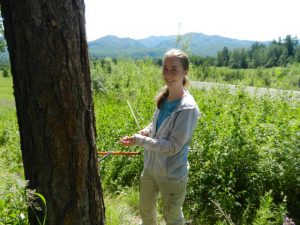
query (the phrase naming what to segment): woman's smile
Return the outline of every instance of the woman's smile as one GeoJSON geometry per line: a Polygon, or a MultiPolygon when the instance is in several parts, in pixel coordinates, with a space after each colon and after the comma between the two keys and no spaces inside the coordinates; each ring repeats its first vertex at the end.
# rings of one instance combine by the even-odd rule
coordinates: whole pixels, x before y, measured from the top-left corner
{"type": "Polygon", "coordinates": [[[173,84],[175,82],[172,78],[172,80],[165,79],[166,84],[169,85],[173,84]]]}

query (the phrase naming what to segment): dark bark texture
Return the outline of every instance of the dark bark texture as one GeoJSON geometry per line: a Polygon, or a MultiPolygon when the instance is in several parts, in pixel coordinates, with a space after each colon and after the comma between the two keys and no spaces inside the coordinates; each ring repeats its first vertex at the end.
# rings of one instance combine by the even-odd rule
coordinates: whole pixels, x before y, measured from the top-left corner
{"type": "MultiPolygon", "coordinates": [[[[83,225],[104,224],[104,206],[98,169],[95,141],[96,134],[89,65],[88,50],[85,29],[84,4],[83,0],[0,0],[6,39],[10,56],[16,105],[21,141],[21,147],[25,173],[25,177],[29,182],[28,188],[35,189],[44,196],[47,202],[47,224],[54,225],[83,225]]],[[[29,214],[30,224],[39,224],[31,211],[29,214]]]]}

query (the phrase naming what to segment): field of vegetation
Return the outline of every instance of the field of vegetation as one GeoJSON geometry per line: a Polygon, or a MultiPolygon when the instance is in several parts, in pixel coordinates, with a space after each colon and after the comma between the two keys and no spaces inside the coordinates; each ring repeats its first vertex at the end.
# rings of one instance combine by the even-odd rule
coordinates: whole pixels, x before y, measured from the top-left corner
{"type": "MultiPolygon", "coordinates": [[[[284,95],[272,98],[267,95],[260,97],[251,96],[241,88],[233,93],[225,88],[205,90],[189,89],[196,99],[202,114],[195,132],[189,156],[190,169],[187,198],[184,207],[185,218],[196,225],[229,224],[241,225],[252,224],[258,225],[273,224],[282,224],[285,217],[292,217],[296,224],[300,222],[299,210],[300,202],[300,102],[284,95]]],[[[106,59],[91,62],[91,69],[95,108],[97,133],[97,146],[100,151],[144,151],[137,147],[128,149],[121,146],[118,140],[123,136],[135,133],[138,128],[127,104],[128,99],[141,126],[145,126],[150,122],[155,108],[154,97],[163,84],[159,66],[150,59],[138,60],[116,60],[106,59]]],[[[30,203],[30,195],[25,190],[26,182],[24,182],[17,121],[13,102],[11,77],[0,76],[0,224],[27,224],[26,205],[30,203]]],[[[143,156],[109,156],[98,164],[105,196],[107,225],[138,224],[138,184],[143,165],[143,156]]],[[[190,79],[205,81],[224,82],[246,85],[263,86],[299,90],[300,66],[295,64],[288,67],[249,69],[239,69],[217,68],[203,65],[191,67],[190,79]]]]}

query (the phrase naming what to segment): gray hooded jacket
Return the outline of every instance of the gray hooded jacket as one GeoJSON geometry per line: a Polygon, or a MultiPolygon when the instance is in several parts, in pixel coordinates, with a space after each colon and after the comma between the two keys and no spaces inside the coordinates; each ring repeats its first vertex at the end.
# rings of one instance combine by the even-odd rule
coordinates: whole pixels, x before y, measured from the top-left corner
{"type": "Polygon", "coordinates": [[[156,125],[160,109],[156,109],[152,123],[145,128],[149,131],[149,137],[143,136],[139,134],[134,135],[136,143],[139,146],[144,147],[144,168],[152,174],[171,181],[177,181],[185,178],[188,173],[188,147],[192,139],[193,131],[196,126],[198,117],[200,116],[200,112],[194,99],[188,91],[186,91],[180,102],[171,114],[171,115],[166,118],[156,132],[156,125]]]}

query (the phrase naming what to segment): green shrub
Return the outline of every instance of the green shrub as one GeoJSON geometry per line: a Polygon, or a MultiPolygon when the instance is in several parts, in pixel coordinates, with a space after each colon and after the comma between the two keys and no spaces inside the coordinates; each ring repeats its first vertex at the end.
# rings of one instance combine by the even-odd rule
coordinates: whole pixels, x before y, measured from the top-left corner
{"type": "Polygon", "coordinates": [[[260,98],[253,98],[242,91],[232,94],[227,89],[221,90],[216,89],[205,92],[194,92],[196,98],[204,116],[200,120],[195,133],[189,159],[191,167],[190,171],[189,188],[187,196],[186,213],[195,220],[200,217],[211,219],[205,224],[215,224],[219,219],[215,214],[215,208],[211,200],[219,203],[221,207],[231,218],[234,223],[238,223],[247,210],[248,221],[252,221],[255,215],[255,211],[260,203],[260,197],[271,189],[273,190],[272,195],[275,204],[281,204],[286,196],[288,210],[296,216],[295,210],[299,203],[299,196],[297,191],[300,187],[299,176],[300,160],[299,149],[299,132],[300,122],[297,118],[299,113],[299,102],[290,103],[283,99],[273,99],[268,97],[260,98]]]}
{"type": "Polygon", "coordinates": [[[272,192],[270,191],[260,198],[260,206],[256,213],[255,217],[252,224],[255,225],[265,225],[267,224],[272,225],[276,225],[281,224],[282,221],[286,213],[286,209],[284,205],[285,204],[279,204],[278,206],[273,203],[272,192]]]}
{"type": "Polygon", "coordinates": [[[5,77],[6,78],[11,76],[10,71],[8,69],[4,69],[3,72],[3,77],[5,77]]]}

